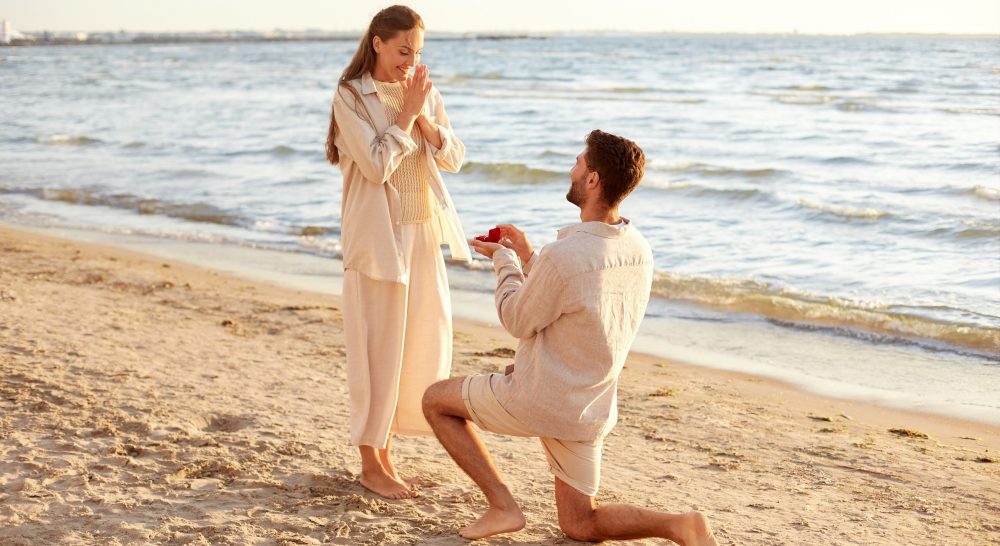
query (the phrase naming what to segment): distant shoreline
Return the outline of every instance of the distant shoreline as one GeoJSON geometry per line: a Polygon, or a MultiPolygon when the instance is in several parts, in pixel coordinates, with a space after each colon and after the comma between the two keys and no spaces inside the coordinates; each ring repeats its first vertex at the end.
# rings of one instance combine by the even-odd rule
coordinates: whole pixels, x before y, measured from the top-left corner
{"type": "MultiPolygon", "coordinates": [[[[56,46],[77,45],[152,45],[177,44],[251,43],[357,41],[361,32],[337,32],[325,33],[313,31],[267,32],[236,31],[164,33],[156,32],[66,32],[33,31],[22,33],[30,37],[13,39],[10,43],[0,43],[0,47],[56,46]]],[[[1000,34],[896,33],[820,34],[793,33],[737,33],[657,32],[586,31],[582,32],[512,33],[440,33],[426,36],[428,41],[479,40],[487,41],[522,40],[532,39],[541,40],[563,36],[619,37],[647,37],[651,36],[696,38],[745,37],[845,38],[862,38],[985,39],[1000,39],[1000,34]]]]}
{"type": "MultiPolygon", "coordinates": [[[[340,33],[320,34],[285,34],[259,33],[233,33],[180,33],[176,34],[154,33],[97,33],[92,37],[87,33],[77,33],[88,37],[84,38],[63,35],[73,33],[59,33],[51,37],[16,39],[7,44],[0,43],[0,47],[63,46],[92,45],[149,45],[182,44],[313,42],[358,41],[360,34],[344,34],[340,33]]],[[[428,41],[474,40],[494,41],[499,40],[546,39],[547,36],[523,34],[477,34],[473,35],[440,35],[427,37],[428,41]]]]}

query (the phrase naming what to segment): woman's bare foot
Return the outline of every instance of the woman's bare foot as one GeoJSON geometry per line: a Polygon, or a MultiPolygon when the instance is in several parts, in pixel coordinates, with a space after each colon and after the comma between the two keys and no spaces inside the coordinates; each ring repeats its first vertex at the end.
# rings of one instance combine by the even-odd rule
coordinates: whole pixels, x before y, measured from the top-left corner
{"type": "Polygon", "coordinates": [[[718,546],[706,517],[698,512],[691,512],[682,515],[683,523],[679,532],[678,542],[682,546],[718,546]]]}
{"type": "Polygon", "coordinates": [[[395,500],[412,498],[416,495],[407,485],[398,480],[393,478],[383,471],[366,472],[363,471],[359,480],[362,486],[376,494],[388,499],[395,500]]]}
{"type": "Polygon", "coordinates": [[[416,493],[405,483],[398,478],[389,460],[389,448],[392,439],[391,435],[385,448],[377,448],[373,446],[363,445],[359,446],[362,464],[362,470],[360,480],[362,486],[376,494],[388,499],[396,500],[416,497],[416,493]]]}
{"type": "Polygon", "coordinates": [[[514,532],[524,528],[526,521],[520,509],[515,505],[513,509],[504,510],[494,507],[490,507],[479,520],[468,526],[461,529],[459,533],[462,537],[471,540],[475,540],[502,533],[514,532]]]}
{"type": "Polygon", "coordinates": [[[388,448],[378,450],[379,459],[385,472],[393,479],[400,483],[405,484],[399,477],[395,469],[390,460],[388,448]]]}

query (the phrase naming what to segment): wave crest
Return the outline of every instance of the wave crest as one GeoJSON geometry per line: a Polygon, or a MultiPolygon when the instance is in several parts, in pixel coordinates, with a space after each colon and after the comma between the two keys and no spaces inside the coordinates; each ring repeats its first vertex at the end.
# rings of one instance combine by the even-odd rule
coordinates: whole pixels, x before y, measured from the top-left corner
{"type": "Polygon", "coordinates": [[[786,174],[786,172],[780,169],[770,168],[738,168],[712,165],[694,162],[696,163],[690,163],[665,167],[669,172],[694,174],[711,177],[734,177],[757,178],[768,178],[786,174]]]}
{"type": "Polygon", "coordinates": [[[836,205],[831,205],[813,202],[805,199],[800,199],[795,203],[801,207],[811,209],[832,216],[844,219],[855,220],[876,220],[890,216],[890,212],[885,211],[873,208],[858,208],[836,205]]]}
{"type": "Polygon", "coordinates": [[[238,226],[245,224],[244,219],[212,205],[204,203],[175,203],[123,193],[105,194],[89,189],[39,188],[26,189],[0,188],[0,193],[9,193],[29,195],[38,199],[49,201],[57,201],[74,205],[99,206],[128,210],[145,215],[159,215],[205,223],[238,226]]]}
{"type": "Polygon", "coordinates": [[[982,185],[977,185],[967,191],[967,193],[984,200],[993,202],[1000,201],[1000,188],[995,188],[982,185]]]}
{"type": "MultiPolygon", "coordinates": [[[[921,310],[942,312],[940,309],[912,308],[918,313],[907,313],[899,311],[904,306],[878,305],[781,289],[760,281],[740,279],[720,279],[684,276],[660,271],[655,274],[652,292],[656,296],[668,299],[686,301],[723,310],[756,314],[775,320],[840,327],[887,335],[928,339],[966,348],[995,354],[1000,351],[1000,328],[939,320],[920,314],[921,310]]],[[[1000,317],[990,317],[999,322],[1000,317]]]]}
{"type": "Polygon", "coordinates": [[[644,180],[643,184],[656,189],[670,191],[682,191],[698,197],[713,197],[738,201],[743,201],[765,196],[766,193],[754,188],[716,188],[685,182],[663,184],[653,181],[648,182],[644,180]]]}
{"type": "Polygon", "coordinates": [[[461,169],[461,173],[467,175],[476,175],[499,181],[513,184],[534,185],[563,180],[568,177],[568,173],[530,167],[520,163],[491,163],[467,162],[461,169]]]}
{"type": "Polygon", "coordinates": [[[84,135],[52,134],[54,135],[40,136],[35,138],[35,142],[39,144],[58,145],[72,145],[83,146],[97,144],[103,142],[99,139],[84,135]]]}

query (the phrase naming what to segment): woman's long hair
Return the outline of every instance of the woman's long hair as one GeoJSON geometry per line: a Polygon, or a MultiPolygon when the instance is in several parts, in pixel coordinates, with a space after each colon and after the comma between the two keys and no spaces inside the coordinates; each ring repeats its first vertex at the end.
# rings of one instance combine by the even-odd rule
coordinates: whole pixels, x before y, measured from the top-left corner
{"type": "MultiPolygon", "coordinates": [[[[424,24],[421,18],[415,11],[408,7],[400,5],[395,5],[382,10],[374,16],[366,32],[359,42],[358,48],[353,58],[339,79],[337,93],[340,87],[345,87],[353,93],[357,104],[362,104],[360,94],[351,86],[346,83],[360,77],[365,73],[371,73],[376,65],[377,57],[373,44],[374,37],[378,36],[383,42],[395,37],[399,32],[408,31],[418,27],[423,30],[424,24]]],[[[339,164],[339,152],[335,145],[335,139],[337,132],[337,127],[334,113],[331,106],[331,113],[328,134],[326,144],[326,157],[331,164],[335,165],[339,164]]]]}

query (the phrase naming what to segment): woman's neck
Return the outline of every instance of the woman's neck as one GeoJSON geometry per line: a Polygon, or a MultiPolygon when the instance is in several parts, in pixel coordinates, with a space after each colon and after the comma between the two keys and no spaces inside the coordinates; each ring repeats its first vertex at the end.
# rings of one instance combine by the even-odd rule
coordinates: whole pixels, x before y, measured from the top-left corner
{"type": "Polygon", "coordinates": [[[372,72],[372,77],[377,81],[383,83],[398,83],[399,79],[394,77],[390,74],[385,73],[381,71],[376,67],[372,72]]]}

